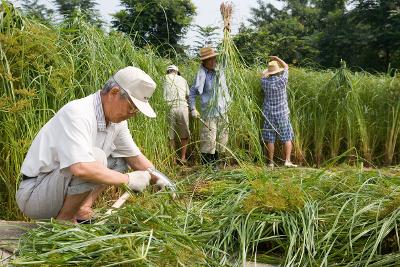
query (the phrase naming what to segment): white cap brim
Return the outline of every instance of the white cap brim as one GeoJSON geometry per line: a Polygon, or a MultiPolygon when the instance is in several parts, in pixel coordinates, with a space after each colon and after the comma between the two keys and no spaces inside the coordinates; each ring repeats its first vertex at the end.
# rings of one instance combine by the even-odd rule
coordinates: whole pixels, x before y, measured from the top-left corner
{"type": "Polygon", "coordinates": [[[142,113],[147,116],[151,118],[155,118],[156,116],[156,114],[153,109],[150,105],[149,102],[145,102],[137,99],[131,96],[130,97],[132,101],[139,110],[142,113]]]}

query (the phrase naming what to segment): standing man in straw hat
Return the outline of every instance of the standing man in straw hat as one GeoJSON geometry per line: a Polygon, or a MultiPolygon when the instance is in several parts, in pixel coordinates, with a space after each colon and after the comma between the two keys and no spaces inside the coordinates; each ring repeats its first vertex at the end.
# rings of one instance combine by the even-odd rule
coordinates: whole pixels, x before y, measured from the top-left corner
{"type": "Polygon", "coordinates": [[[274,166],[273,158],[274,152],[274,144],[277,136],[284,144],[284,149],[285,161],[284,166],[289,167],[297,167],[297,165],[293,164],[290,159],[292,147],[292,142],[294,135],[289,118],[289,111],[287,99],[287,94],[286,90],[288,81],[288,71],[289,67],[283,60],[276,56],[270,56],[271,60],[268,65],[268,69],[263,71],[261,81],[264,94],[263,115],[265,120],[264,125],[262,130],[262,134],[264,145],[268,154],[269,162],[269,167],[273,168],[274,166]]]}
{"type": "Polygon", "coordinates": [[[159,180],[150,174],[154,168],[152,163],[143,155],[133,140],[126,120],[136,115],[139,111],[150,118],[157,116],[148,102],[155,89],[156,85],[149,75],[137,68],[130,66],[118,71],[115,75],[111,77],[101,90],[84,98],[72,101],[63,106],[43,127],[36,136],[26,156],[21,168],[21,181],[16,196],[18,206],[25,215],[34,219],[45,219],[54,218],[76,222],[90,220],[93,202],[108,185],[126,185],[134,191],[141,191],[152,182],[161,188],[167,186],[168,182],[159,180]],[[136,171],[123,174],[127,169],[128,165],[136,171]]]}
{"type": "Polygon", "coordinates": [[[200,58],[202,62],[194,83],[190,90],[189,99],[189,107],[191,111],[191,115],[195,118],[199,118],[203,123],[200,134],[200,143],[201,159],[203,164],[211,164],[215,167],[221,153],[225,152],[225,147],[228,140],[228,121],[227,112],[229,104],[231,100],[229,92],[227,87],[223,68],[217,68],[216,60],[217,54],[213,48],[209,47],[200,48],[200,58]],[[196,107],[195,102],[196,96],[200,96],[201,116],[196,107]]]}
{"type": "Polygon", "coordinates": [[[177,66],[173,65],[169,65],[167,69],[167,75],[165,76],[164,89],[164,93],[163,91],[164,98],[168,105],[170,111],[169,114],[169,125],[170,123],[169,135],[170,143],[173,150],[175,150],[175,139],[177,136],[180,141],[181,145],[181,155],[180,160],[181,164],[186,164],[186,154],[188,141],[190,136],[189,123],[189,112],[188,105],[189,87],[187,81],[181,76],[177,66]]]}

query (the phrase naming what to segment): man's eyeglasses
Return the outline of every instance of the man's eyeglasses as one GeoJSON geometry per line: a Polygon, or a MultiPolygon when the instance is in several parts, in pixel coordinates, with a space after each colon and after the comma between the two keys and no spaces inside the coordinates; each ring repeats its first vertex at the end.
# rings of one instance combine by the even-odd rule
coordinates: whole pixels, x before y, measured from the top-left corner
{"type": "Polygon", "coordinates": [[[139,111],[139,110],[129,97],[128,96],[127,100],[129,104],[130,108],[130,112],[133,113],[135,113],[139,111]]]}

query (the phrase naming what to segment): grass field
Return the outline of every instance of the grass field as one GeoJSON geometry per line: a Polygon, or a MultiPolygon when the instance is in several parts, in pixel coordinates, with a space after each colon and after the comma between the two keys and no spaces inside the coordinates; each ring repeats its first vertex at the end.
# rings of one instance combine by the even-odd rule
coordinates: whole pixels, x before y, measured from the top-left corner
{"type": "MultiPolygon", "coordinates": [[[[2,13],[3,18],[0,25],[0,83],[2,89],[0,103],[0,203],[6,214],[2,218],[16,218],[20,216],[15,209],[14,195],[21,164],[33,138],[41,127],[68,101],[85,96],[98,90],[117,69],[129,65],[137,66],[149,73],[161,89],[166,66],[172,63],[179,65],[185,78],[191,83],[198,68],[199,61],[160,58],[151,50],[136,49],[128,38],[117,32],[105,33],[78,20],[71,24],[54,27],[46,26],[22,17],[8,6],[2,13]]],[[[400,100],[400,79],[382,74],[374,75],[363,72],[351,73],[344,66],[337,70],[316,71],[307,69],[291,68],[288,90],[292,122],[295,133],[294,160],[304,166],[319,166],[324,162],[346,153],[347,157],[340,157],[341,162],[353,164],[358,160],[369,166],[377,166],[399,164],[400,100]]],[[[259,74],[263,66],[246,67],[241,63],[230,42],[224,42],[224,51],[231,51],[223,55],[222,60],[228,59],[231,63],[227,69],[227,79],[234,100],[229,111],[230,125],[229,156],[241,162],[254,162],[259,165],[265,161],[260,140],[260,129],[263,119],[260,111],[263,96],[260,87],[259,74]]],[[[141,115],[128,123],[135,140],[145,154],[162,169],[171,166],[174,154],[169,148],[167,140],[168,127],[166,122],[167,108],[162,99],[162,90],[158,89],[151,102],[159,116],[152,121],[141,115]]],[[[190,149],[196,161],[198,153],[198,122],[193,122],[190,149]]]]}
{"type": "MultiPolygon", "coordinates": [[[[166,122],[167,108],[162,99],[162,83],[166,68],[171,63],[178,65],[184,77],[191,83],[199,66],[199,61],[179,58],[167,59],[157,56],[152,49],[136,49],[127,37],[117,32],[105,33],[78,20],[69,25],[47,26],[21,16],[9,6],[2,4],[0,26],[0,219],[14,220],[25,219],[18,210],[14,198],[19,179],[20,166],[32,140],[43,125],[67,102],[90,94],[101,88],[111,75],[121,67],[132,65],[142,68],[156,81],[158,87],[151,102],[158,115],[156,119],[150,120],[141,115],[129,121],[129,126],[136,142],[145,154],[163,171],[179,182],[180,198],[174,202],[166,192],[154,193],[150,191],[132,198],[132,203],[110,217],[104,218],[104,224],[73,226],[53,222],[43,223],[41,228],[30,233],[21,244],[20,255],[14,264],[25,265],[49,265],[110,266],[119,264],[129,266],[134,263],[141,266],[182,265],[240,266],[246,259],[296,266],[399,266],[400,262],[398,225],[400,216],[399,169],[393,166],[399,165],[400,97],[400,77],[349,71],[344,64],[337,70],[315,70],[291,67],[288,90],[292,124],[295,132],[294,161],[305,167],[295,170],[278,169],[273,171],[264,168],[264,157],[260,140],[262,92],[258,75],[264,66],[244,66],[228,39],[223,45],[221,61],[228,60],[227,81],[234,100],[229,110],[230,130],[227,158],[234,165],[218,174],[196,167],[187,174],[172,166],[175,152],[170,150],[167,138],[168,126],[166,122]],[[383,169],[368,169],[376,166],[383,169]]],[[[192,122],[191,161],[195,166],[198,161],[198,122],[192,122]]],[[[120,190],[110,189],[98,205],[99,215],[118,195],[120,190]]]]}
{"type": "Polygon", "coordinates": [[[173,200],[167,191],[155,193],[149,190],[143,194],[133,196],[127,204],[111,216],[103,215],[107,207],[97,209],[99,218],[95,224],[74,226],[52,222],[41,223],[39,228],[31,232],[21,243],[20,257],[13,263],[17,265],[47,265],[112,266],[117,265],[134,266],[240,266],[247,260],[292,266],[398,266],[400,262],[400,243],[398,227],[400,220],[400,169],[369,170],[341,167],[318,170],[310,168],[268,170],[250,165],[217,173],[199,169],[191,170],[190,174],[180,171],[175,175],[179,191],[177,199],[173,200]]]}

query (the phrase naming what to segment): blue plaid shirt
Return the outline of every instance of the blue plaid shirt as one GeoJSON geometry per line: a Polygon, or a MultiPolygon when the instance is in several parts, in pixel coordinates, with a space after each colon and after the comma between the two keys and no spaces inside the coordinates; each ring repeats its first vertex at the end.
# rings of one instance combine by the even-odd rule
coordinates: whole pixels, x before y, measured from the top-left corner
{"type": "Polygon", "coordinates": [[[288,106],[286,89],[288,81],[288,69],[284,69],[283,73],[280,75],[266,77],[261,79],[261,83],[264,93],[263,112],[265,116],[278,117],[284,116],[289,114],[289,110],[288,106]]]}

